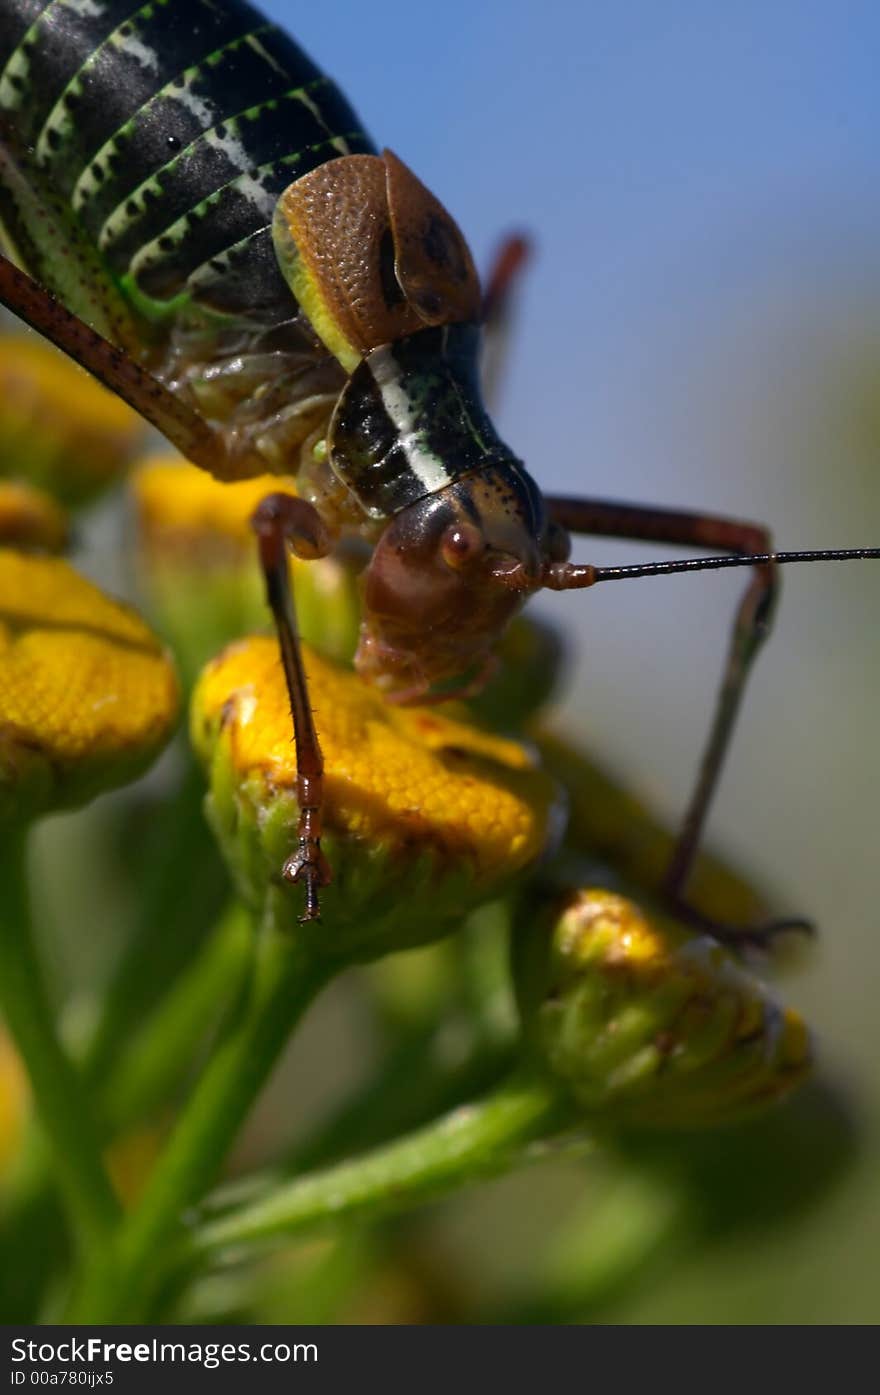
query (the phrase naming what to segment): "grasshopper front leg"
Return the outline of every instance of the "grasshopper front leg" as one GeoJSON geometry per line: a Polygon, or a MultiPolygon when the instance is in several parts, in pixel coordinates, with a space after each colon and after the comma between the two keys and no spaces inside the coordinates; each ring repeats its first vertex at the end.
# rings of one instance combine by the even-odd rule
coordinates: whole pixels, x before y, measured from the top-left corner
{"type": "Polygon", "coordinates": [[[289,544],[297,556],[310,561],[328,555],[334,539],[315,508],[305,501],[281,492],[267,495],[258,506],[251,520],[257,537],[268,602],[276,625],[293,722],[297,770],[297,796],[299,811],[297,851],[285,863],[281,874],[292,883],[305,885],[305,909],[300,922],[319,920],[320,914],[318,891],[330,883],[332,872],[320,846],[323,806],[323,759],[309,698],[290,585],[287,549],[289,544]]]}

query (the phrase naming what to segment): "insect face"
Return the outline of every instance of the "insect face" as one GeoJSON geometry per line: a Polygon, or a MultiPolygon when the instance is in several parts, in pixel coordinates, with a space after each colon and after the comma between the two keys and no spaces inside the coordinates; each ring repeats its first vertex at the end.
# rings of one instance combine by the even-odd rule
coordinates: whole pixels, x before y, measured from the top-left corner
{"type": "Polygon", "coordinates": [[[435,684],[457,679],[456,692],[472,688],[475,668],[485,668],[498,635],[527,594],[541,586],[547,554],[547,520],[540,492],[496,432],[482,402],[478,368],[479,330],[470,323],[425,329],[367,353],[352,374],[335,407],[328,434],[329,463],[369,516],[385,523],[365,579],[362,638],[357,663],[362,673],[400,701],[424,697],[435,684]]]}
{"type": "Polygon", "coordinates": [[[538,492],[526,474],[512,465],[466,477],[402,510],[380,536],[364,580],[364,619],[356,662],[358,669],[399,701],[423,698],[433,685],[486,666],[499,634],[530,592],[540,585],[545,560],[543,510],[538,492]],[[514,567],[525,580],[522,590],[512,590],[500,577],[514,567]]]}

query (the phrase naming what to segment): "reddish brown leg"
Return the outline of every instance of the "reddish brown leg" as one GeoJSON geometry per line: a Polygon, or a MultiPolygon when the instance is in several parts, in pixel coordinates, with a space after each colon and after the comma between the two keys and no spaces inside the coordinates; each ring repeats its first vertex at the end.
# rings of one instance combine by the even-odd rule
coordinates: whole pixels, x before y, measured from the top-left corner
{"type": "Polygon", "coordinates": [[[509,344],[512,314],[523,271],[530,255],[530,245],[525,237],[513,234],[506,237],[496,250],[485,281],[482,309],[482,317],[484,328],[484,347],[482,369],[483,390],[487,402],[492,403],[497,399],[499,385],[503,377],[509,344]]]}
{"type": "Polygon", "coordinates": [[[484,325],[491,327],[499,318],[503,318],[510,303],[511,294],[521,276],[522,271],[530,255],[530,245],[528,239],[519,234],[508,234],[495,251],[486,280],[486,286],[483,297],[482,316],[484,325]]]}
{"type": "Polygon", "coordinates": [[[331,881],[331,869],[320,848],[323,796],[323,759],[310,705],[290,586],[287,550],[288,544],[299,557],[314,559],[328,554],[333,539],[313,505],[282,492],[264,497],[251,519],[257,536],[268,601],[276,625],[293,722],[297,767],[297,796],[299,811],[297,851],[286,860],[281,873],[289,882],[305,884],[305,908],[301,922],[320,918],[318,891],[331,881]]]}
{"type": "MultiPolygon", "coordinates": [[[[714,716],[693,789],[674,848],[665,882],[665,893],[677,914],[722,939],[763,944],[782,931],[810,929],[808,923],[797,918],[752,928],[720,924],[703,915],[686,901],[684,894],[735,725],[750,668],[770,630],[778,591],[777,567],[758,563],[737,609],[714,716]]],[[[550,497],[546,500],[552,520],[569,532],[699,547],[736,554],[767,554],[773,549],[769,532],[760,525],[706,515],[587,499],[550,497]]],[[[569,568],[570,586],[584,584],[577,574],[590,569],[569,568]]],[[[560,581],[565,577],[566,567],[558,567],[560,581]]]]}

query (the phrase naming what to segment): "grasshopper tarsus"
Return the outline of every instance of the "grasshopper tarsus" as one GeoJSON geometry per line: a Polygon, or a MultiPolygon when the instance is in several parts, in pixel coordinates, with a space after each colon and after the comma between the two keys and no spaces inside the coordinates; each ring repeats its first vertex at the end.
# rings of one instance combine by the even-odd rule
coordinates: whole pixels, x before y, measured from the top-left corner
{"type": "Polygon", "coordinates": [[[670,903],[670,910],[681,920],[692,928],[706,933],[726,947],[735,951],[745,951],[752,950],[767,953],[772,952],[776,942],[784,936],[792,934],[815,937],[817,930],[814,923],[803,917],[780,917],[756,924],[741,924],[719,920],[704,913],[685,900],[673,898],[670,903]]]}

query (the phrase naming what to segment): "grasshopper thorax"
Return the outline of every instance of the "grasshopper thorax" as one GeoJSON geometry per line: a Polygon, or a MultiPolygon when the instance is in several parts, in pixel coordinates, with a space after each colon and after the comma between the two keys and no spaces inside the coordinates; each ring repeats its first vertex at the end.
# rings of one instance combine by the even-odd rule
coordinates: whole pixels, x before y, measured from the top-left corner
{"type": "Polygon", "coordinates": [[[425,696],[434,684],[456,679],[459,688],[485,664],[504,626],[542,575],[547,527],[542,497],[534,482],[499,437],[481,401],[478,370],[479,330],[471,324],[454,324],[421,331],[371,351],[355,369],[339,399],[330,424],[328,443],[330,466],[370,518],[385,522],[364,579],[364,619],[357,661],[359,670],[400,700],[425,696]],[[524,585],[513,591],[496,574],[517,565],[524,585]]]}
{"type": "Polygon", "coordinates": [[[426,329],[373,350],[362,359],[340,395],[329,425],[328,448],[331,467],[370,518],[386,520],[428,495],[438,492],[474,470],[485,471],[495,465],[518,465],[510,450],[500,439],[482,403],[478,369],[479,329],[469,323],[426,329]]]}
{"type": "Polygon", "coordinates": [[[482,402],[479,367],[481,299],[479,283],[466,242],[448,212],[392,153],[381,156],[348,156],[330,162],[293,183],[279,201],[272,231],[279,264],[316,332],[350,375],[333,409],[326,440],[329,468],[359,509],[366,533],[378,540],[364,579],[364,620],[356,663],[363,673],[399,700],[426,696],[435,685],[454,681],[460,690],[485,665],[504,626],[529,592],[540,587],[549,555],[547,522],[540,492],[494,428],[482,402]]]}

